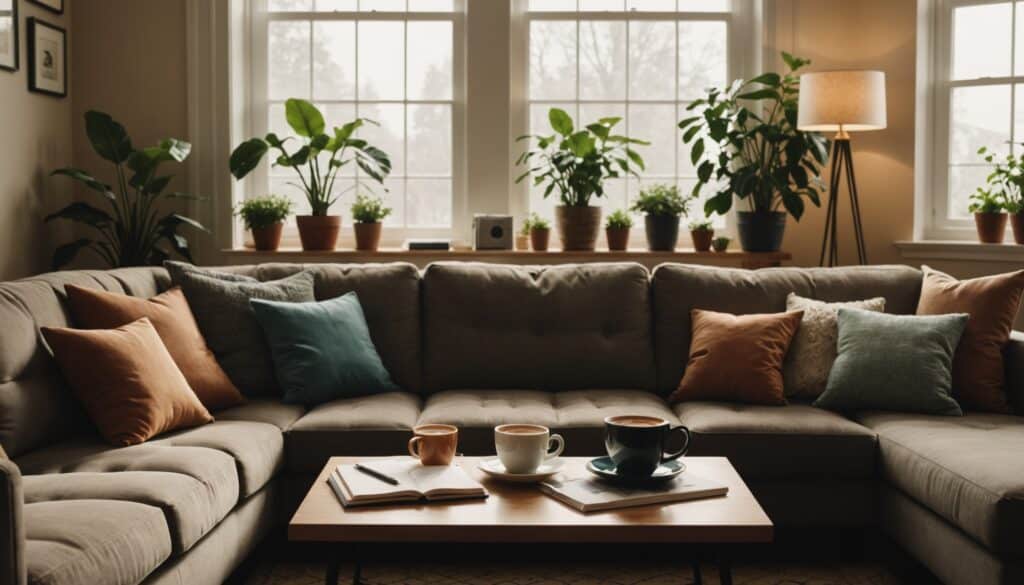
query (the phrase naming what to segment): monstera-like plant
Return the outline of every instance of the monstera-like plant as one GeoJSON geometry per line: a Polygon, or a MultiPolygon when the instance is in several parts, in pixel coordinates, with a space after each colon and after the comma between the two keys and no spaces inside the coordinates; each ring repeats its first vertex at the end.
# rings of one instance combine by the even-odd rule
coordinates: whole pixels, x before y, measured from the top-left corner
{"type": "Polygon", "coordinates": [[[185,193],[165,191],[174,176],[158,172],[164,163],[181,164],[189,155],[192,147],[189,143],[173,138],[161,140],[157,145],[138,149],[134,147],[124,127],[107,114],[99,111],[88,111],[84,116],[87,135],[94,151],[103,159],[113,165],[114,185],[107,184],[82,169],[68,167],[52,171],[51,176],[66,176],[78,182],[100,198],[101,206],[85,201],[77,201],[46,217],[45,222],[61,219],[72,221],[90,228],[93,233],[90,237],[81,237],[56,248],[51,262],[55,270],[69,264],[82,250],[90,250],[111,267],[158,265],[175,253],[192,262],[188,238],[177,231],[183,227],[207,231],[199,222],[181,214],[163,211],[160,204],[162,200],[198,198],[185,193]]]}

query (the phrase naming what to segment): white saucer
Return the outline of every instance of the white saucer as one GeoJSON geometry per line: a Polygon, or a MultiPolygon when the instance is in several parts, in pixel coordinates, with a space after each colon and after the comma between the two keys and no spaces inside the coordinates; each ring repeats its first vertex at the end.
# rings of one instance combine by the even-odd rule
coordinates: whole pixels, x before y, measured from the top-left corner
{"type": "Polygon", "coordinates": [[[550,478],[559,472],[563,465],[563,461],[557,458],[543,463],[535,472],[526,474],[516,474],[508,473],[504,466],[498,458],[490,458],[482,461],[478,464],[479,469],[492,477],[504,481],[519,483],[536,483],[550,478]]]}

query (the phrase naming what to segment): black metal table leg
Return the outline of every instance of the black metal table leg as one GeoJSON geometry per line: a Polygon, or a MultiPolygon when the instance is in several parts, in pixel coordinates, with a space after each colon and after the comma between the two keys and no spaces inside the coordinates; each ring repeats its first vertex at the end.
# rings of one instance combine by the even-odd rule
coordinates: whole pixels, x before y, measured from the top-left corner
{"type": "Polygon", "coordinates": [[[364,581],[362,579],[362,563],[361,559],[357,557],[354,562],[354,567],[352,581],[352,585],[364,585],[364,581]]]}
{"type": "Polygon", "coordinates": [[[700,556],[695,554],[692,560],[692,581],[693,585],[703,585],[703,581],[700,560],[700,556]]]}
{"type": "Polygon", "coordinates": [[[719,570],[719,577],[721,585],[733,585],[732,574],[731,563],[727,555],[720,555],[718,560],[719,570]]]}
{"type": "Polygon", "coordinates": [[[328,561],[325,579],[325,585],[338,585],[339,581],[340,560],[335,551],[328,561]]]}

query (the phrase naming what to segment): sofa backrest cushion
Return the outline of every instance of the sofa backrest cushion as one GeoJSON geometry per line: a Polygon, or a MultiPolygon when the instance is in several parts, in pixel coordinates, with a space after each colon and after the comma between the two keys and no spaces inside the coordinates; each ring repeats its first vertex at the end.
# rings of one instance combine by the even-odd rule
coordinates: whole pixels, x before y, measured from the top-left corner
{"type": "Polygon", "coordinates": [[[471,263],[436,263],[426,267],[423,278],[424,348],[424,375],[428,391],[475,388],[556,390],[613,388],[654,389],[655,375],[648,271],[637,263],[546,266],[518,266],[471,263]]]}
{"type": "Polygon", "coordinates": [[[692,308],[739,314],[782,312],[786,310],[786,297],[791,292],[803,297],[832,302],[859,300],[884,296],[886,312],[897,314],[914,314],[920,293],[922,277],[920,270],[905,266],[876,266],[835,268],[773,268],[754,271],[678,264],[662,264],[654,270],[652,278],[655,345],[657,354],[659,391],[667,393],[678,387],[689,356],[692,308]]]}

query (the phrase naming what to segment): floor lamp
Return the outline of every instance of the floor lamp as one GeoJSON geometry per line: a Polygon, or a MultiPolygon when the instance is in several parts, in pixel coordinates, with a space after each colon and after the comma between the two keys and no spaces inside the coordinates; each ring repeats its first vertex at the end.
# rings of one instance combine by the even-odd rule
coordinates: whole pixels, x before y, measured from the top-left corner
{"type": "Polygon", "coordinates": [[[835,132],[832,145],[830,178],[825,233],[823,239],[819,264],[823,266],[834,266],[838,264],[838,193],[845,171],[845,180],[849,194],[859,264],[868,264],[850,141],[850,132],[885,129],[887,123],[886,110],[885,73],[878,71],[833,71],[804,74],[800,76],[798,128],[803,131],[835,132]]]}

